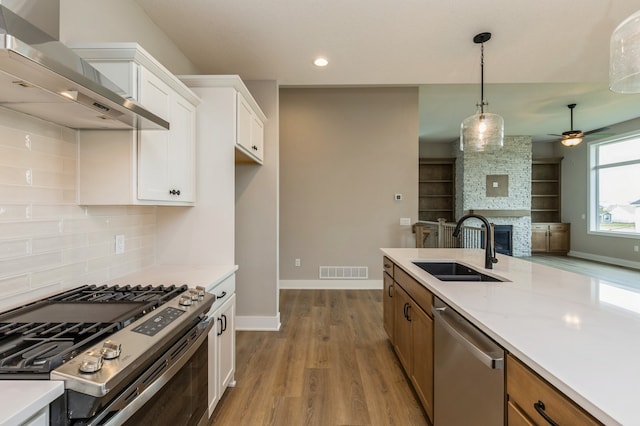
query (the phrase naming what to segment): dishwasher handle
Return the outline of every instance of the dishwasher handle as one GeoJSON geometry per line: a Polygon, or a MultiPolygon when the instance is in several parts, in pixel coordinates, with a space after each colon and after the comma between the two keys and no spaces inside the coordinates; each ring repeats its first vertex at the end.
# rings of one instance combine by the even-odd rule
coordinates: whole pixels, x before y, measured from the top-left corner
{"type": "Polygon", "coordinates": [[[498,346],[486,336],[458,314],[447,307],[438,307],[432,306],[432,311],[436,323],[441,325],[449,335],[456,339],[461,344],[474,356],[486,366],[492,369],[504,369],[504,352],[501,348],[491,351],[487,351],[478,345],[478,343],[486,342],[484,346],[498,346]],[[446,317],[457,316],[460,318],[458,323],[454,320],[446,317]]]}

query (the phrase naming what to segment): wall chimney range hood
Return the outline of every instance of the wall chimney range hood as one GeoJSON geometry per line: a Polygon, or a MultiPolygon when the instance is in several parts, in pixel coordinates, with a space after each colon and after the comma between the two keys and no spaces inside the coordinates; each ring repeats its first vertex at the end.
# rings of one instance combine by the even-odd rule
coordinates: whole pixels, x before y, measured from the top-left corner
{"type": "Polygon", "coordinates": [[[169,129],[169,123],[164,119],[152,113],[133,100],[126,98],[123,90],[106,78],[98,71],[59,41],[59,0],[0,0],[0,106],[75,129],[169,129]]]}

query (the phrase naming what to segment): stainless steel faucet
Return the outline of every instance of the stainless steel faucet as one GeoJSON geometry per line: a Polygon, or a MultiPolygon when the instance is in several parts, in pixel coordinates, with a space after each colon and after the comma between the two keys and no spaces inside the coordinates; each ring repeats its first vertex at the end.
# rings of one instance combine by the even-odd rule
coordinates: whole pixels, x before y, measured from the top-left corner
{"type": "Polygon", "coordinates": [[[486,231],[485,258],[485,269],[493,269],[493,263],[497,263],[499,261],[495,256],[495,252],[493,248],[492,233],[491,226],[487,219],[484,216],[475,214],[467,214],[460,218],[457,222],[455,229],[453,233],[453,237],[458,237],[460,232],[461,226],[464,221],[469,218],[476,218],[480,220],[484,223],[486,231]]]}

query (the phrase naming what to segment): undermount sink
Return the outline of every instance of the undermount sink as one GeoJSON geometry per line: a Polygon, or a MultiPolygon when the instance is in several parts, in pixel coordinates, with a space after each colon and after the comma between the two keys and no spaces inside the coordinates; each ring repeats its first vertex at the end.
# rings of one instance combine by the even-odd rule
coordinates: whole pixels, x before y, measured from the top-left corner
{"type": "Polygon", "coordinates": [[[441,281],[469,281],[492,282],[502,282],[503,280],[482,273],[467,266],[456,262],[429,262],[415,261],[414,264],[441,281]]]}

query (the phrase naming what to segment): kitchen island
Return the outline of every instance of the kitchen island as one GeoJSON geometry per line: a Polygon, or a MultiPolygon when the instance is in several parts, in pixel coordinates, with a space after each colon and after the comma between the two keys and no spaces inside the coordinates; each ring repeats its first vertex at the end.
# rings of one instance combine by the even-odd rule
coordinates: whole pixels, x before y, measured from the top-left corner
{"type": "Polygon", "coordinates": [[[629,425],[640,424],[640,408],[636,402],[640,391],[640,342],[637,338],[640,330],[640,295],[637,290],[621,287],[602,279],[593,278],[498,254],[499,261],[492,270],[484,269],[484,251],[477,249],[438,249],[384,248],[384,255],[433,294],[445,302],[532,370],[601,422],[608,425],[622,424],[629,425]],[[483,273],[500,279],[505,282],[464,282],[440,281],[411,262],[416,260],[437,261],[455,261],[469,266],[483,273]]]}

